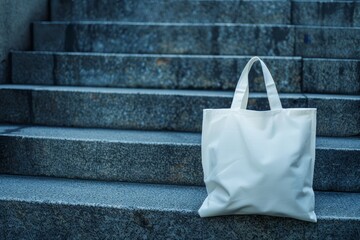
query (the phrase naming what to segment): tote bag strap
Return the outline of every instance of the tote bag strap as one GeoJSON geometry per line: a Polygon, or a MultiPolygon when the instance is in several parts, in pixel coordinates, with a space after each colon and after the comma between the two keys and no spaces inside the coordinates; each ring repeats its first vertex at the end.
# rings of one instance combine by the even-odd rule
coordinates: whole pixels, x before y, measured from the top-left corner
{"type": "Polygon", "coordinates": [[[233,109],[246,109],[248,101],[249,93],[248,75],[252,66],[256,61],[260,61],[262,68],[266,89],[269,102],[271,110],[282,109],[281,102],[277,91],[276,86],[270,72],[264,62],[258,57],[252,57],[246,65],[239,79],[235,92],[231,107],[233,109]]]}

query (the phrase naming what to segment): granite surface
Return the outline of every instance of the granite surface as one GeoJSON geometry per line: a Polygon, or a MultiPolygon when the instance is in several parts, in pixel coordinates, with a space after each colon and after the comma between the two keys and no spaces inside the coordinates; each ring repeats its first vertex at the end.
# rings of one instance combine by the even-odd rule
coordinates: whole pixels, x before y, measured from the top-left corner
{"type": "Polygon", "coordinates": [[[292,13],[292,24],[301,25],[326,26],[333,26],[360,27],[360,3],[356,1],[291,1],[292,13]]]}
{"type": "Polygon", "coordinates": [[[306,57],[303,61],[303,68],[302,72],[303,84],[303,91],[311,93],[315,93],[352,94],[360,94],[360,60],[344,59],[333,59],[315,58],[311,59],[306,57]]]}
{"type": "MultiPolygon", "coordinates": [[[[203,179],[201,161],[201,133],[141,131],[102,129],[49,127],[18,125],[0,125],[0,172],[10,174],[33,175],[117,181],[196,185],[203,185],[203,179]]],[[[317,137],[317,143],[314,181],[314,189],[325,191],[345,191],[360,192],[360,142],[360,138],[329,138],[317,137]]]]}
{"type": "Polygon", "coordinates": [[[223,22],[238,23],[261,23],[286,24],[290,23],[290,2],[282,1],[228,1],[214,1],[194,0],[190,1],[168,0],[151,0],[143,1],[123,0],[119,1],[105,0],[100,1],[94,0],[79,0],[75,1],[53,0],[51,7],[51,16],[53,21],[103,20],[123,21],[132,22],[180,22],[195,23],[199,22],[204,23],[223,22]]]}
{"type": "Polygon", "coordinates": [[[0,84],[8,83],[11,77],[10,74],[11,61],[9,52],[14,49],[21,50],[30,50],[32,47],[32,30],[30,26],[33,21],[47,20],[49,15],[49,1],[45,0],[33,0],[29,1],[17,0],[0,0],[0,72],[0,84]]]}
{"type": "MultiPolygon", "coordinates": [[[[12,83],[23,84],[56,85],[52,86],[18,85],[0,85],[0,174],[37,175],[33,177],[0,175],[0,239],[360,239],[360,111],[359,59],[360,27],[360,4],[355,1],[258,1],[158,0],[140,1],[52,0],[51,17],[60,22],[38,22],[34,24],[34,50],[47,52],[13,52],[12,83]],[[315,224],[291,219],[266,216],[232,216],[201,219],[196,212],[207,195],[202,180],[200,134],[201,126],[203,108],[229,108],[232,99],[233,91],[208,91],[213,90],[232,90],[248,57],[238,55],[263,55],[274,74],[284,107],[317,107],[317,134],[322,137],[317,138],[314,186],[316,190],[316,212],[319,222],[315,224]],[[38,124],[50,126],[13,125],[9,124],[38,124]]],[[[265,93],[254,93],[249,101],[250,109],[265,110],[269,108],[265,93]]],[[[252,74],[255,79],[251,91],[264,91],[258,67],[252,74]]]]}
{"type": "Polygon", "coordinates": [[[132,23],[110,22],[79,22],[75,23],[53,22],[39,22],[34,24],[34,49],[38,51],[94,52],[110,53],[167,54],[203,54],[226,55],[252,55],[285,56],[320,57],[337,58],[360,58],[360,50],[354,46],[360,45],[360,27],[326,27],[255,24],[211,24],[169,23],[132,23]]]}
{"type": "Polygon", "coordinates": [[[116,53],[152,53],[159,54],[163,53],[170,54],[204,54],[227,55],[247,55],[292,56],[295,42],[295,31],[293,27],[286,25],[260,25],[238,24],[202,24],[162,23],[132,23],[110,22],[83,22],[73,23],[51,22],[39,22],[34,24],[34,50],[39,51],[93,52],[116,53]]]}
{"type": "Polygon", "coordinates": [[[31,91],[20,91],[7,89],[3,89],[2,90],[0,86],[0,116],[1,122],[22,123],[31,123],[32,119],[31,98],[31,91]]]}
{"type": "Polygon", "coordinates": [[[360,45],[360,28],[358,27],[349,28],[341,27],[308,27],[302,26],[296,28],[296,32],[295,43],[296,41],[295,51],[294,55],[299,56],[309,57],[316,58],[336,58],[355,59],[360,58],[360,48],[354,46],[360,45]]]}
{"type": "MultiPolygon", "coordinates": [[[[248,57],[244,56],[173,55],[127,54],[77,53],[32,52],[12,52],[12,83],[19,84],[34,84],[82,86],[158,88],[183,89],[212,89],[233,90],[236,84],[248,57]]],[[[271,71],[279,92],[335,93],[340,94],[360,94],[360,61],[347,59],[299,58],[301,57],[262,57],[271,71]]],[[[250,91],[261,92],[265,90],[260,66],[255,65],[254,71],[250,71],[250,91]]]]}
{"type": "MultiPolygon", "coordinates": [[[[104,88],[51,86],[11,85],[1,85],[3,99],[10,97],[16,92],[31,92],[30,118],[34,124],[59,126],[95,127],[130,129],[155,130],[196,131],[200,131],[202,123],[202,110],[208,108],[229,108],[234,93],[225,91],[169,90],[104,88]]],[[[360,134],[360,113],[353,110],[359,109],[360,101],[360,96],[335,95],[299,94],[279,94],[284,108],[295,107],[318,107],[317,135],[322,136],[354,136],[360,134]]],[[[268,102],[265,93],[253,93],[249,100],[249,109],[258,110],[269,110],[268,102]]],[[[11,102],[10,105],[0,107],[6,110],[10,109],[15,112],[25,106],[22,102],[11,102]]],[[[4,114],[2,122],[21,122],[21,117],[8,120],[4,114]]]]}
{"type": "Polygon", "coordinates": [[[309,94],[305,94],[308,100],[308,107],[317,108],[317,130],[318,134],[326,132],[330,129],[332,129],[329,136],[338,136],[345,131],[348,133],[348,136],[353,136],[360,135],[359,129],[360,125],[360,111],[358,111],[360,108],[360,96],[349,96],[333,95],[309,94]]]}
{"type": "Polygon", "coordinates": [[[149,0],[145,2],[140,1],[126,0],[118,1],[104,0],[100,2],[95,0],[79,0],[75,1],[67,0],[53,0],[51,6],[51,16],[53,21],[61,21],[102,20],[134,22],[175,22],[198,23],[249,23],[254,24],[258,23],[277,24],[311,25],[324,26],[344,26],[349,27],[356,26],[360,26],[360,5],[357,1],[347,0],[334,1],[330,0],[314,1],[285,0],[271,1],[239,1],[235,0],[217,1],[191,0],[193,1],[181,0],[149,0]],[[109,9],[108,5],[114,6],[109,9]]]}
{"type": "Polygon", "coordinates": [[[359,193],[344,193],[316,192],[316,204],[315,211],[318,217],[318,224],[311,223],[285,218],[262,216],[232,216],[208,218],[199,218],[197,211],[206,196],[205,187],[188,187],[167,185],[132,184],[56,179],[8,176],[1,176],[0,187],[0,238],[35,238],[68,239],[89,238],[100,239],[131,238],[154,239],[161,238],[182,239],[186,238],[201,239],[237,239],[241,238],[274,239],[311,239],[328,238],[355,239],[359,238],[360,210],[359,204],[360,198],[359,193]]]}
{"type": "MultiPolygon", "coordinates": [[[[102,54],[94,53],[75,53],[13,52],[12,57],[12,83],[23,84],[63,85],[86,86],[130,87],[149,88],[192,89],[214,89],[233,90],[249,57],[245,56],[232,56],[183,55],[102,54]]],[[[271,70],[279,92],[301,92],[301,71],[302,65],[300,57],[262,57],[271,70]]],[[[250,91],[265,91],[260,64],[254,64],[254,71],[250,71],[250,91]]]]}

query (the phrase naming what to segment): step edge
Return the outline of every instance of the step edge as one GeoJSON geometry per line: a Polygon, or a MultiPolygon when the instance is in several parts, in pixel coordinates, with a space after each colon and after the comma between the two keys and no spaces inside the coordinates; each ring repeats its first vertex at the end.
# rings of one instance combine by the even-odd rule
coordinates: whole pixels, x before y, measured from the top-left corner
{"type": "MultiPolygon", "coordinates": [[[[174,131],[162,131],[152,130],[148,131],[136,130],[111,129],[97,128],[87,128],[65,127],[34,125],[27,125],[5,124],[0,123],[0,129],[10,127],[17,127],[43,130],[45,129],[46,134],[42,135],[37,135],[29,133],[0,133],[0,137],[28,139],[45,139],[66,141],[67,140],[81,142],[100,142],[113,143],[128,144],[151,145],[161,145],[184,146],[201,146],[201,137],[201,133],[184,132],[174,131]],[[134,140],[114,139],[106,139],[101,136],[97,138],[93,137],[83,137],[75,136],[77,137],[67,136],[58,136],[50,132],[54,130],[70,131],[74,130],[79,131],[83,130],[88,131],[92,131],[95,133],[100,133],[106,136],[106,132],[113,132],[113,134],[134,134],[141,133],[149,136],[149,140],[138,140],[137,136],[135,135],[128,138],[134,140]],[[153,140],[153,135],[170,135],[171,137],[175,137],[180,134],[180,137],[192,138],[192,141],[187,141],[182,139],[177,142],[169,141],[171,140],[163,141],[159,141],[153,140]],[[198,139],[199,141],[193,140],[198,139]]],[[[323,150],[327,150],[360,151],[360,137],[324,137],[318,136],[317,140],[322,142],[317,144],[316,149],[323,150]],[[336,143],[332,143],[328,144],[327,141],[333,141],[338,140],[341,142],[345,142],[349,140],[359,142],[359,148],[342,146],[336,147],[336,143]]]]}

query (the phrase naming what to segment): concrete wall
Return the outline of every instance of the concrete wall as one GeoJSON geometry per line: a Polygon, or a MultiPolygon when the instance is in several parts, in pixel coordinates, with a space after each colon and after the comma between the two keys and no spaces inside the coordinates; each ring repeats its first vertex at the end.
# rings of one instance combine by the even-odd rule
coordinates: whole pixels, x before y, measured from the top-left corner
{"type": "Polygon", "coordinates": [[[14,50],[31,50],[32,46],[31,22],[41,20],[47,20],[49,16],[48,8],[48,0],[0,0],[0,83],[5,83],[9,81],[10,66],[9,63],[9,51],[14,50]]]}

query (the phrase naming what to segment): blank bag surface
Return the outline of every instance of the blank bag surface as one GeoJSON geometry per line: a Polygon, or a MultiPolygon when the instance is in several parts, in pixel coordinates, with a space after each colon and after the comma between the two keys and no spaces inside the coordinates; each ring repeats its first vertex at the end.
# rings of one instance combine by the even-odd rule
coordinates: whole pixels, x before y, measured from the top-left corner
{"type": "Polygon", "coordinates": [[[208,195],[199,210],[200,217],[242,214],[255,214],[288,217],[311,222],[316,222],[314,193],[312,188],[315,157],[316,117],[316,109],[306,108],[282,108],[281,102],[271,75],[265,64],[258,57],[254,57],[246,65],[240,77],[230,109],[204,109],[203,116],[202,143],[202,162],[206,187],[208,195]],[[254,111],[246,109],[249,94],[248,79],[248,74],[255,61],[260,61],[262,68],[271,110],[267,111],[254,111]]]}

